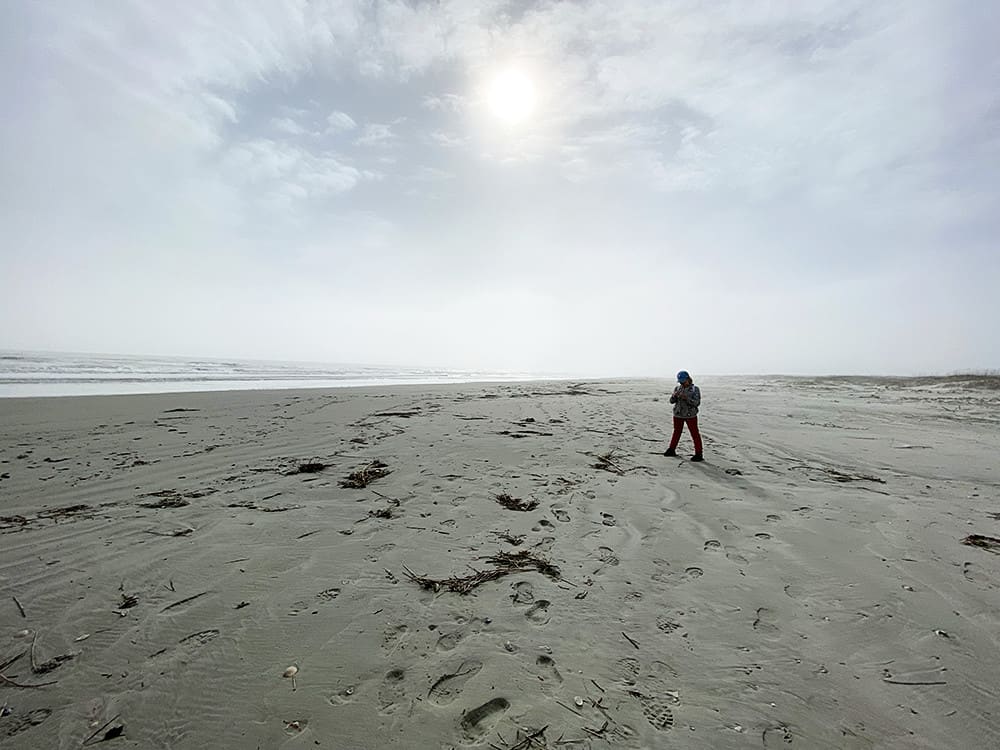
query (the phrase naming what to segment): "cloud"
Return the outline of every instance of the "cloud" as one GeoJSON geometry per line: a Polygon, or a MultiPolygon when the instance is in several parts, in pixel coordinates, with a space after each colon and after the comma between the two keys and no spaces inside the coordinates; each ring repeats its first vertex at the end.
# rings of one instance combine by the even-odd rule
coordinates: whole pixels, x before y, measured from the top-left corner
{"type": "Polygon", "coordinates": [[[421,101],[421,106],[428,110],[436,112],[455,113],[460,113],[466,108],[467,104],[463,96],[455,94],[445,94],[441,95],[425,95],[421,101]]]}
{"type": "Polygon", "coordinates": [[[356,129],[357,124],[353,118],[346,113],[339,111],[334,111],[327,117],[328,133],[338,133],[350,131],[356,129]]]}
{"type": "Polygon", "coordinates": [[[394,140],[396,137],[389,124],[373,123],[366,125],[360,137],[354,142],[358,145],[367,146],[386,145],[394,140]]]}
{"type": "Polygon", "coordinates": [[[271,121],[272,128],[277,131],[286,135],[297,136],[310,132],[297,122],[289,117],[283,117],[281,118],[276,118],[271,121]]]}
{"type": "Polygon", "coordinates": [[[332,153],[314,153],[303,147],[286,142],[264,139],[258,139],[233,145],[224,158],[225,165],[234,182],[240,183],[268,201],[282,204],[344,193],[354,189],[363,179],[371,179],[374,175],[347,164],[332,153]]]}
{"type": "Polygon", "coordinates": [[[428,134],[428,137],[434,144],[448,148],[458,148],[466,146],[469,142],[469,137],[454,133],[442,131],[434,131],[428,134]]]}

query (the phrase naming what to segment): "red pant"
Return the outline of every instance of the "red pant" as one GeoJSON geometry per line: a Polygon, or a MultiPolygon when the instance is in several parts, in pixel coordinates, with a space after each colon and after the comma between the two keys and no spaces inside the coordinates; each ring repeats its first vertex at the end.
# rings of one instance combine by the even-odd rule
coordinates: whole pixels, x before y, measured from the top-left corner
{"type": "Polygon", "coordinates": [[[696,454],[702,454],[702,443],[700,433],[698,427],[698,421],[697,417],[684,419],[676,416],[672,418],[674,425],[673,432],[669,447],[671,450],[675,450],[679,442],[683,429],[686,422],[693,440],[696,454]]]}

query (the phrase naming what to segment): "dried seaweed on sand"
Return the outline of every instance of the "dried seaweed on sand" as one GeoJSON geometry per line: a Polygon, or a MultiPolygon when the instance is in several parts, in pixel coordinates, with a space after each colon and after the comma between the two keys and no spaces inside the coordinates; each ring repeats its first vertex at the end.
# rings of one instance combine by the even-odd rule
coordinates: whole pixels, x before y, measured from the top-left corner
{"type": "Polygon", "coordinates": [[[613,448],[603,454],[596,455],[597,461],[592,467],[593,468],[621,475],[626,472],[619,464],[621,457],[617,449],[613,448]]]}
{"type": "Polygon", "coordinates": [[[510,510],[520,511],[524,512],[533,510],[537,508],[539,504],[537,500],[524,500],[513,497],[506,493],[493,496],[497,503],[510,510]]]}
{"type": "Polygon", "coordinates": [[[495,555],[486,558],[486,562],[494,567],[484,570],[473,569],[470,575],[437,579],[417,575],[403,565],[405,575],[423,588],[437,592],[444,588],[454,593],[467,594],[482,584],[513,574],[533,570],[557,580],[562,580],[559,568],[546,559],[533,555],[529,550],[523,550],[516,553],[499,552],[495,555]]]}
{"type": "Polygon", "coordinates": [[[299,464],[293,468],[285,472],[285,475],[305,474],[318,473],[329,467],[327,464],[317,461],[307,461],[299,464]]]}
{"type": "Polygon", "coordinates": [[[996,553],[1000,554],[1000,539],[994,537],[977,534],[973,534],[966,537],[962,540],[962,544],[981,548],[996,553]]]}
{"type": "Polygon", "coordinates": [[[340,482],[340,487],[345,488],[360,489],[366,487],[373,482],[388,475],[390,472],[388,465],[376,459],[360,469],[353,472],[340,482]]]}
{"type": "Polygon", "coordinates": [[[501,541],[516,546],[520,546],[525,540],[526,536],[522,534],[520,535],[512,535],[509,530],[502,532],[490,532],[501,541]]]}

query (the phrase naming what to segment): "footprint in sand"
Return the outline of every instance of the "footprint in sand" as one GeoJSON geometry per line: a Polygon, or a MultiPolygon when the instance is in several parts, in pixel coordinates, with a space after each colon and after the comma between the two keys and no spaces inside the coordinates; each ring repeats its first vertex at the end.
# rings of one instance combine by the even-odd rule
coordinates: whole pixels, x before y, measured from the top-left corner
{"type": "Polygon", "coordinates": [[[682,583],[697,579],[704,575],[704,571],[699,567],[692,566],[685,569],[684,573],[679,577],[679,582],[682,583]]]}
{"type": "Polygon", "coordinates": [[[739,532],[740,528],[738,525],[731,521],[723,521],[723,529],[729,532],[739,532]]]}
{"type": "Polygon", "coordinates": [[[478,744],[490,733],[510,706],[509,701],[502,697],[497,697],[465,713],[460,722],[464,739],[471,744],[478,744]]]}
{"type": "Polygon", "coordinates": [[[351,685],[336,692],[327,699],[331,705],[345,705],[353,702],[358,687],[351,685]]]}
{"type": "Polygon", "coordinates": [[[713,550],[717,550],[721,548],[721,541],[713,539],[705,542],[703,546],[705,551],[713,550]]]}
{"type": "Polygon", "coordinates": [[[765,521],[773,523],[781,520],[780,516],[776,514],[769,514],[765,517],[765,521]]]}
{"type": "Polygon", "coordinates": [[[617,522],[615,518],[612,514],[601,512],[602,524],[606,526],[613,527],[617,525],[617,522]]]}
{"type": "Polygon", "coordinates": [[[661,660],[654,660],[651,664],[644,678],[647,684],[654,684],[661,685],[666,681],[671,683],[679,678],[679,672],[671,665],[661,660]]]}
{"type": "Polygon", "coordinates": [[[656,625],[659,630],[665,633],[670,633],[682,627],[680,624],[666,617],[661,616],[656,619],[656,625]]]}
{"type": "Polygon", "coordinates": [[[726,558],[738,564],[748,564],[748,560],[743,556],[734,548],[730,547],[726,547],[726,558]]]}
{"type": "Polygon", "coordinates": [[[962,572],[965,579],[982,587],[987,590],[991,590],[997,587],[990,582],[990,577],[983,573],[982,569],[977,565],[971,562],[964,562],[962,572]]]}
{"type": "Polygon", "coordinates": [[[791,730],[786,725],[777,725],[765,729],[762,734],[762,740],[764,748],[773,747],[777,747],[783,744],[792,744],[793,740],[793,736],[791,730]]]}
{"type": "Polygon", "coordinates": [[[552,603],[547,600],[539,600],[532,604],[525,613],[525,617],[531,622],[536,625],[545,625],[551,620],[548,611],[552,603]]]}
{"type": "Polygon", "coordinates": [[[23,714],[15,714],[3,718],[0,722],[0,737],[10,738],[41,724],[51,716],[52,712],[49,708],[41,708],[23,714]]]}
{"type": "Polygon", "coordinates": [[[408,638],[408,627],[405,625],[400,625],[384,630],[382,647],[391,653],[402,643],[408,638]]]}
{"type": "Polygon", "coordinates": [[[192,650],[197,650],[214,640],[220,635],[220,631],[216,629],[209,629],[189,635],[179,641],[179,645],[192,650]]]}
{"type": "Polygon", "coordinates": [[[437,650],[441,652],[450,651],[454,649],[465,637],[465,633],[459,630],[450,632],[442,635],[438,638],[436,645],[437,650]]]}
{"type": "Polygon", "coordinates": [[[537,532],[543,530],[543,529],[551,531],[555,529],[554,524],[547,519],[543,518],[538,520],[536,526],[534,526],[532,530],[537,532]]]}
{"type": "Polygon", "coordinates": [[[665,731],[672,729],[674,725],[674,716],[672,706],[677,703],[672,698],[646,695],[635,691],[630,691],[631,695],[639,701],[643,715],[654,729],[665,731]]]}
{"type": "Polygon", "coordinates": [[[558,521],[564,523],[569,522],[571,518],[567,511],[557,508],[552,510],[553,514],[558,521]]]}
{"type": "Polygon", "coordinates": [[[291,616],[296,616],[311,611],[315,613],[315,611],[310,602],[303,600],[295,602],[290,606],[288,614],[291,616]]]}
{"type": "Polygon", "coordinates": [[[515,605],[520,604],[531,604],[534,600],[534,593],[533,586],[530,582],[522,581],[512,585],[513,592],[512,600],[515,605]]]}
{"type": "Polygon", "coordinates": [[[535,548],[541,551],[550,551],[555,541],[555,537],[547,536],[542,538],[539,542],[534,545],[535,548]]]}
{"type": "Polygon", "coordinates": [[[640,664],[638,660],[632,657],[625,657],[616,661],[614,665],[614,675],[618,681],[625,685],[630,686],[636,684],[636,680],[641,670],[640,664]]]}
{"type": "Polygon", "coordinates": [[[483,664],[479,660],[472,659],[464,661],[453,673],[445,674],[436,681],[429,691],[429,697],[432,702],[438,705],[446,705],[452,702],[460,695],[466,682],[481,671],[483,664]]]}
{"type": "Polygon", "coordinates": [[[536,660],[536,665],[540,677],[542,681],[556,684],[562,683],[563,678],[557,668],[554,660],[550,656],[542,654],[538,656],[536,660]]]}
{"type": "Polygon", "coordinates": [[[398,668],[394,668],[385,674],[378,692],[378,697],[380,713],[385,714],[393,713],[398,707],[405,695],[404,681],[405,677],[405,670],[398,668]]]}
{"type": "Polygon", "coordinates": [[[779,629],[777,626],[777,617],[769,608],[757,608],[756,615],[753,624],[753,628],[759,632],[766,634],[776,634],[779,629]]]}
{"type": "MultiPolygon", "coordinates": [[[[297,616],[304,613],[309,612],[316,614],[318,610],[314,610],[317,603],[303,600],[295,602],[289,607],[289,616],[297,616]]],[[[341,593],[341,589],[337,587],[332,587],[319,592],[315,597],[322,603],[329,603],[336,599],[341,593]]]]}
{"type": "Polygon", "coordinates": [[[619,558],[614,553],[613,549],[609,547],[603,546],[598,548],[597,553],[597,557],[601,562],[611,566],[615,566],[619,565],[619,558]]]}
{"type": "Polygon", "coordinates": [[[765,532],[761,532],[754,535],[756,539],[763,540],[770,540],[773,536],[770,534],[765,532]]]}
{"type": "Polygon", "coordinates": [[[176,647],[162,649],[150,655],[150,660],[165,660],[172,656],[182,659],[191,659],[196,652],[214,640],[220,635],[220,631],[216,629],[203,630],[187,636],[180,640],[176,647]]]}

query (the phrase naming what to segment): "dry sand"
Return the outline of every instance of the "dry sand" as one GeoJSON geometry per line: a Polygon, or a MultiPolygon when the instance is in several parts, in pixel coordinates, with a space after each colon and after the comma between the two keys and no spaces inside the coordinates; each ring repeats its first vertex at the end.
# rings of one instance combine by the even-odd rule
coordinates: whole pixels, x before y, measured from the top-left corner
{"type": "Polygon", "coordinates": [[[563,383],[3,400],[0,409],[0,662],[33,649],[2,671],[14,683],[56,683],[33,689],[0,683],[0,747],[73,748],[122,732],[99,748],[447,748],[471,745],[501,748],[1000,748],[1000,550],[962,545],[968,534],[999,535],[1000,392],[945,381],[775,380],[702,381],[706,464],[663,458],[669,382],[563,383]],[[561,580],[528,571],[484,583],[469,595],[423,590],[403,570],[439,578],[491,568],[484,556],[526,549],[560,567],[561,580]],[[377,458],[392,472],[363,489],[341,488],[340,480],[377,458]],[[540,504],[530,512],[505,509],[493,497],[503,493],[540,504]],[[613,448],[622,474],[595,468],[596,455],[613,448]],[[288,473],[305,460],[328,465],[316,473],[288,473]],[[525,537],[516,548],[497,534],[525,537]]]}

